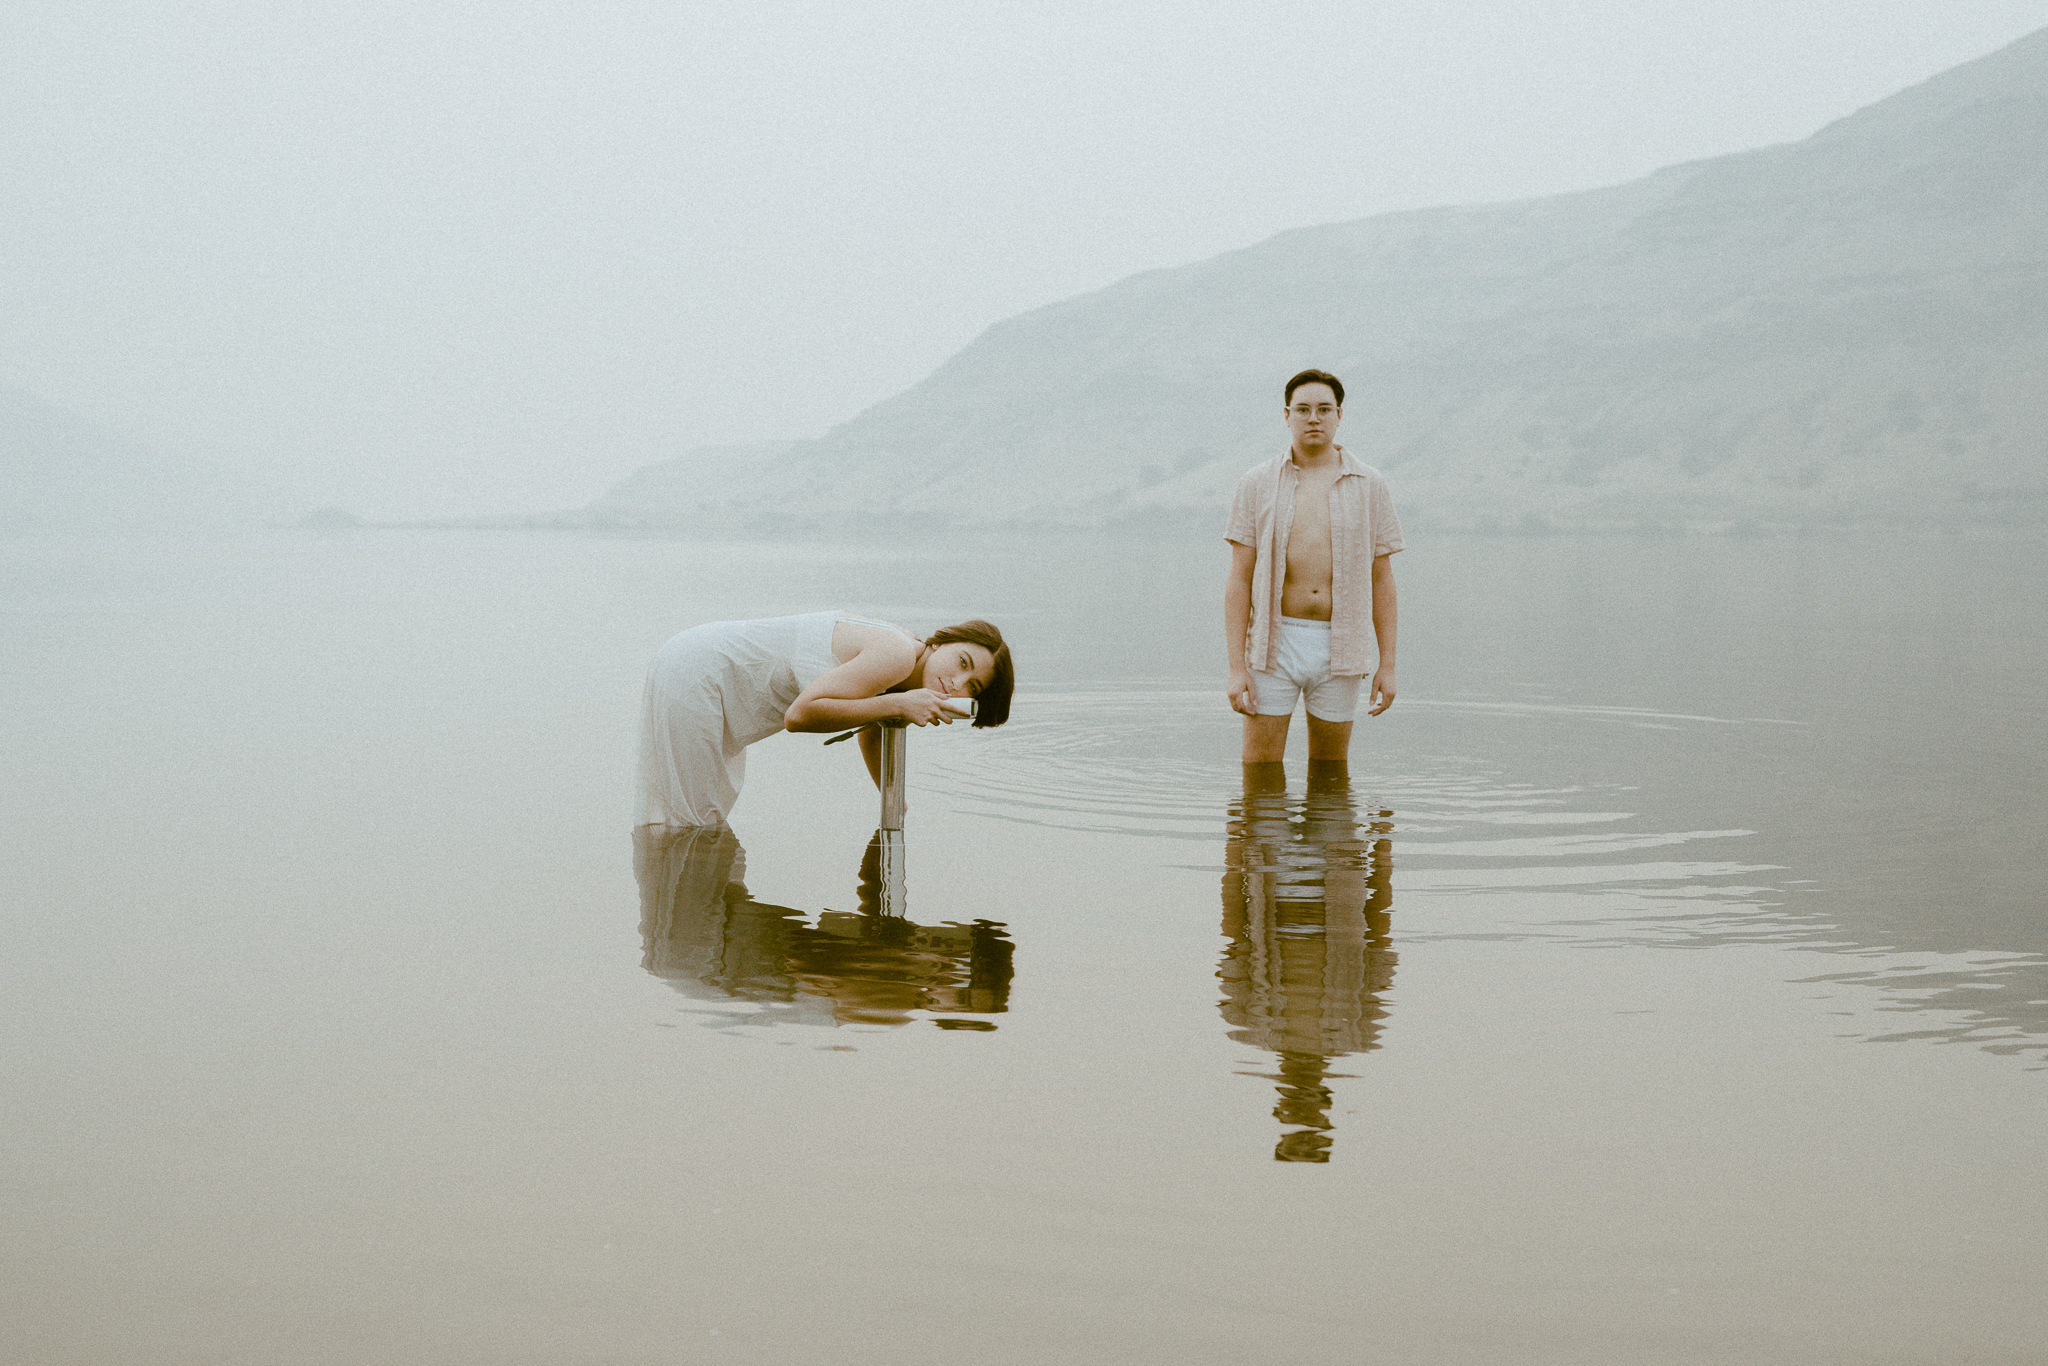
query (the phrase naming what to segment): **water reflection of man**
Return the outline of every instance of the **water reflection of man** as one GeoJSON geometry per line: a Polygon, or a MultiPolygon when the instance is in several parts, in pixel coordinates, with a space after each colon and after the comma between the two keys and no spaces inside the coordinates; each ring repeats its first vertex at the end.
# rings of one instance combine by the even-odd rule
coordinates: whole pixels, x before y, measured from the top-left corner
{"type": "Polygon", "coordinates": [[[1217,968],[1224,989],[1220,1007],[1234,1040],[1275,1052],[1279,1094],[1273,1114],[1287,1129],[1275,1148],[1276,1161],[1327,1162],[1332,1143],[1330,1060],[1376,1048],[1396,959],[1391,946],[1391,811],[1378,811],[1362,831],[1344,764],[1313,764],[1305,797],[1290,798],[1279,764],[1247,764],[1244,795],[1230,807],[1223,888],[1223,932],[1229,941],[1217,968]]]}
{"type": "Polygon", "coordinates": [[[736,1018],[751,1024],[778,1023],[903,1025],[919,1010],[946,1017],[932,1021],[943,1028],[992,1030],[994,1022],[964,1017],[1002,1013],[1007,1005],[1013,946],[999,923],[921,925],[883,911],[879,837],[869,845],[861,870],[858,913],[823,911],[815,928],[795,909],[755,901],[744,885],[744,851],[728,826],[667,828],[645,824],[634,831],[635,873],[640,886],[644,968],[699,1001],[752,1002],[754,1010],[736,1018]]]}

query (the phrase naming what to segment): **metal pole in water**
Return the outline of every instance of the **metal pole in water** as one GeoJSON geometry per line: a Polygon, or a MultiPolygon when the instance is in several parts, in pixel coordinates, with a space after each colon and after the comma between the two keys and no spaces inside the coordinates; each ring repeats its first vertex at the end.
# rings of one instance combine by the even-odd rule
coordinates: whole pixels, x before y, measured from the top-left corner
{"type": "Polygon", "coordinates": [[[902,918],[907,916],[906,873],[904,850],[904,833],[900,830],[881,830],[878,836],[880,844],[880,909],[882,916],[902,918]]]}
{"type": "Polygon", "coordinates": [[[880,787],[881,797],[880,828],[885,831],[902,831],[905,812],[905,780],[907,764],[907,726],[902,720],[881,723],[880,787]]]}

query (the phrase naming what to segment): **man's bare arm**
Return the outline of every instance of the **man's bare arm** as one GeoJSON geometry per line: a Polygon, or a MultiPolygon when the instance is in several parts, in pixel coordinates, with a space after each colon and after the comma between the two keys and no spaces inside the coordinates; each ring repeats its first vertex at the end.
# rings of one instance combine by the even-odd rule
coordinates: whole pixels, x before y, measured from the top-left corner
{"type": "Polygon", "coordinates": [[[1245,655],[1250,616],[1251,592],[1256,553],[1252,547],[1231,540],[1231,565],[1226,577],[1224,596],[1224,613],[1226,656],[1229,673],[1227,696],[1233,709],[1245,715],[1255,714],[1256,696],[1245,655]]]}
{"type": "Polygon", "coordinates": [[[1395,668],[1397,648],[1398,610],[1397,592],[1389,555],[1379,555],[1372,560],[1371,571],[1372,621],[1379,652],[1379,662],[1371,683],[1369,716],[1377,716],[1391,706],[1395,697],[1395,668]]]}

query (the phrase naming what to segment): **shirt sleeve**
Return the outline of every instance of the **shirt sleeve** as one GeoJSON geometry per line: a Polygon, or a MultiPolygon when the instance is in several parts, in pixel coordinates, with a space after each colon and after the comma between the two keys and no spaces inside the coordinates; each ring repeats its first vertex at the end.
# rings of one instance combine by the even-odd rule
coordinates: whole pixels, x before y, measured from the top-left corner
{"type": "Polygon", "coordinates": [[[1248,476],[1241,479],[1236,489],[1226,526],[1225,536],[1227,540],[1253,547],[1257,546],[1257,513],[1253,479],[1248,476]]]}
{"type": "Polygon", "coordinates": [[[1370,527],[1374,558],[1398,552],[1404,548],[1401,529],[1386,480],[1375,472],[1370,491],[1370,527]]]}

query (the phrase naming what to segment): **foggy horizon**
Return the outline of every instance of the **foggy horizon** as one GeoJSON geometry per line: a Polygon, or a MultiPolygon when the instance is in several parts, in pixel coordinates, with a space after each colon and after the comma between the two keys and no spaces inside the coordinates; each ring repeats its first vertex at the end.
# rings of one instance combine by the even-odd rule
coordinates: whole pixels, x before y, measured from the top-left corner
{"type": "Polygon", "coordinates": [[[385,9],[381,25],[219,4],[185,16],[14,11],[5,126],[16,212],[0,232],[17,269],[0,345],[0,379],[156,450],[214,460],[369,516],[451,516],[575,507],[634,469],[706,443],[813,437],[912,385],[994,322],[1153,269],[1200,261],[1287,230],[1431,205],[1512,200],[1622,183],[1664,166],[1803,138],[1857,109],[2048,24],[2048,2],[1870,8],[1819,4],[1652,17],[1612,5],[1557,14],[1493,5],[1327,21],[1299,8],[1240,18],[1216,6],[1166,6],[1105,18],[1049,7],[963,20],[922,6],[792,11],[764,20],[617,6],[596,16],[542,4],[477,23],[448,10],[385,9]],[[1305,141],[1336,151],[1311,164],[1273,150],[1305,141]]]}

